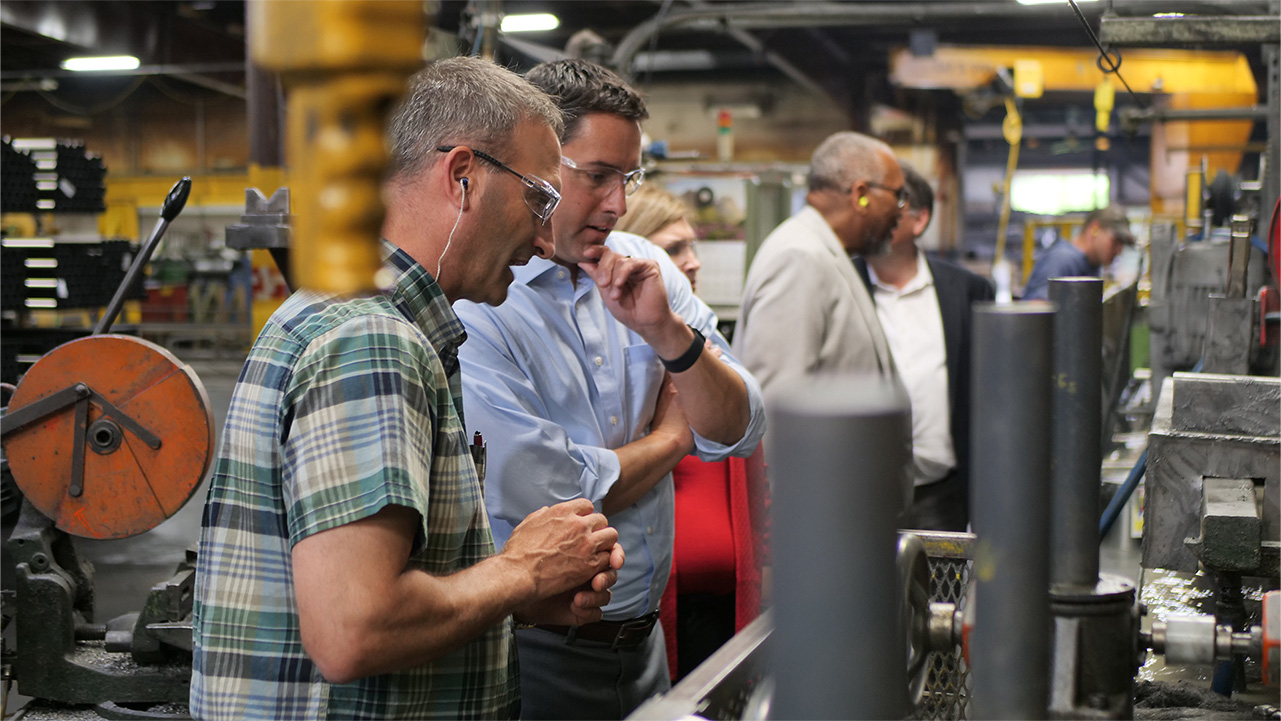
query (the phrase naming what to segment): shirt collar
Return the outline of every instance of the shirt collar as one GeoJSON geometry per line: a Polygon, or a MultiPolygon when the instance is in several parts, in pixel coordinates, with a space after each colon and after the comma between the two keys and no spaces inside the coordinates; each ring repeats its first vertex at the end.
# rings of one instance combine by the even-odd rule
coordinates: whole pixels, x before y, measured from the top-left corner
{"type": "Polygon", "coordinates": [[[879,280],[872,265],[868,262],[867,267],[868,274],[874,288],[885,292],[889,292],[899,295],[906,295],[932,286],[934,282],[925,254],[918,250],[916,259],[917,265],[917,274],[900,289],[879,280]]]}
{"type": "MultiPolygon", "coordinates": [[[[538,256],[532,256],[526,265],[513,268],[514,282],[530,285],[536,280],[555,270],[567,270],[566,267],[552,260],[542,258],[538,256]]],[[[616,250],[613,241],[617,235],[632,235],[619,231],[611,233],[606,239],[606,246],[616,250]]],[[[579,278],[586,280],[589,285],[593,284],[591,277],[584,273],[580,273],[579,278]]]]}
{"type": "Polygon", "coordinates": [[[385,257],[385,267],[396,275],[394,286],[388,292],[394,303],[406,313],[424,333],[442,360],[456,359],[458,349],[467,337],[463,324],[456,315],[440,287],[424,267],[390,241],[383,239],[382,244],[385,257]]]}
{"type": "Polygon", "coordinates": [[[538,256],[532,256],[525,266],[519,266],[512,268],[515,283],[528,285],[532,283],[538,278],[562,266],[552,260],[542,258],[538,256]]]}
{"type": "Polygon", "coordinates": [[[821,213],[814,207],[807,204],[793,217],[810,229],[820,241],[833,255],[847,257],[851,256],[850,252],[846,249],[821,213]]]}
{"type": "Polygon", "coordinates": [[[1065,247],[1074,253],[1082,259],[1093,269],[1097,271],[1100,267],[1093,264],[1085,252],[1078,248],[1072,243],[1064,239],[1061,239],[1056,242],[1063,243],[1065,247]]]}

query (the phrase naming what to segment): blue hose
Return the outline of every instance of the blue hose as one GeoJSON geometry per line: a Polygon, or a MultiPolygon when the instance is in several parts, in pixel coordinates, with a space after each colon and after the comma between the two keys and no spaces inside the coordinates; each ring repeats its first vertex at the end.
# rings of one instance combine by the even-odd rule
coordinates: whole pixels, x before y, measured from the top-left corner
{"type": "MultiPolygon", "coordinates": [[[[1146,446],[1122,486],[1113,497],[1103,514],[1100,521],[1100,545],[1116,520],[1124,506],[1143,477],[1146,470],[1147,448],[1146,446]]],[[[1196,363],[1191,372],[1196,373],[1201,372],[1204,364],[1204,357],[1196,363]]]]}
{"type": "Polygon", "coordinates": [[[1147,448],[1145,448],[1123,484],[1113,497],[1104,512],[1100,521],[1099,534],[1101,543],[1119,516],[1124,506],[1143,477],[1146,470],[1147,448]]]}

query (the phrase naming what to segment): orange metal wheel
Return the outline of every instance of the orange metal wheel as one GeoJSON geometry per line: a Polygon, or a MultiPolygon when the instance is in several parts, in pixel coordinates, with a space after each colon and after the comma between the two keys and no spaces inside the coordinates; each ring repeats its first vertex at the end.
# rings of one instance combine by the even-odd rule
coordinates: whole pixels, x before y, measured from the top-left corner
{"type": "Polygon", "coordinates": [[[208,396],[196,375],[169,352],[153,343],[127,336],[99,334],[61,345],[36,362],[22,379],[8,406],[8,417],[65,389],[83,386],[84,418],[78,419],[76,403],[68,404],[6,434],[3,443],[14,480],[31,503],[66,533],[89,538],[123,538],[150,530],[177,512],[189,500],[210,465],[213,442],[213,423],[208,396]],[[80,474],[74,471],[77,444],[82,462],[80,474]],[[78,434],[79,419],[85,429],[78,434]]]}

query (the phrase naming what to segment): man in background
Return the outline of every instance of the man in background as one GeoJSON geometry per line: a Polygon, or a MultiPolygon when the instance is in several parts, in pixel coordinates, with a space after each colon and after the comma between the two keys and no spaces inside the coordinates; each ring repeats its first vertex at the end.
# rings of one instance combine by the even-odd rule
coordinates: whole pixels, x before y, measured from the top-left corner
{"type": "Polygon", "coordinates": [[[1070,241],[1060,239],[1056,241],[1037,258],[1023,293],[1022,300],[1046,300],[1048,296],[1048,282],[1051,278],[1068,277],[1098,276],[1101,268],[1110,265],[1125,247],[1134,243],[1128,220],[1122,210],[1115,205],[1089,212],[1085,218],[1082,228],[1075,238],[1070,241]]]}
{"type": "Polygon", "coordinates": [[[894,361],[871,298],[851,261],[851,254],[877,255],[888,246],[906,198],[903,175],[890,148],[879,140],[854,132],[841,132],[828,137],[812,154],[806,207],[770,233],[755,256],[747,276],[733,350],[766,390],[783,382],[825,372],[860,372],[894,376],[894,361]]]}
{"type": "Polygon", "coordinates": [[[972,303],[994,299],[991,283],[962,267],[926,257],[916,243],[932,219],[934,193],[927,180],[909,165],[902,164],[908,199],[888,252],[855,260],[871,291],[881,323],[911,403],[914,495],[912,505],[903,525],[908,528],[947,531],[966,531],[968,522],[969,373],[972,303]]]}

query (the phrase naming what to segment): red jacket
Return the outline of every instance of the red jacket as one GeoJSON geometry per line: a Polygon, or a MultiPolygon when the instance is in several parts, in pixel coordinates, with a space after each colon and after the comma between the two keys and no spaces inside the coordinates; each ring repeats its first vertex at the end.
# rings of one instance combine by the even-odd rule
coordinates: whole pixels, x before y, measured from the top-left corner
{"type": "MultiPolygon", "coordinates": [[[[731,458],[721,462],[705,463],[693,456],[685,457],[674,470],[675,502],[679,508],[682,503],[682,489],[688,489],[691,484],[728,484],[729,492],[730,524],[734,549],[735,631],[740,630],[757,617],[761,610],[761,568],[769,565],[769,507],[770,499],[763,448],[759,446],[748,459],[731,458]]],[[[674,679],[677,667],[677,596],[680,570],[674,554],[673,567],[660,604],[660,620],[665,634],[669,668],[674,679]]],[[[678,535],[692,530],[678,525],[675,530],[678,535]]]]}

